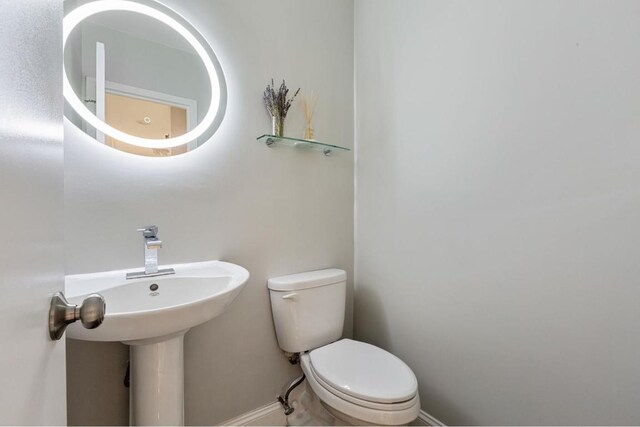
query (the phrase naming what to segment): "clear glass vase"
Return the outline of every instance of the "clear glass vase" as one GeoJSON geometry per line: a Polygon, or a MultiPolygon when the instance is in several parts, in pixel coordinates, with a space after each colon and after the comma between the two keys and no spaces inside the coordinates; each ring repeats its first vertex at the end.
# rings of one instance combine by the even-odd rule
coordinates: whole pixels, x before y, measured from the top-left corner
{"type": "Polygon", "coordinates": [[[310,124],[306,127],[303,138],[309,140],[313,140],[314,138],[314,130],[311,126],[310,124]]]}

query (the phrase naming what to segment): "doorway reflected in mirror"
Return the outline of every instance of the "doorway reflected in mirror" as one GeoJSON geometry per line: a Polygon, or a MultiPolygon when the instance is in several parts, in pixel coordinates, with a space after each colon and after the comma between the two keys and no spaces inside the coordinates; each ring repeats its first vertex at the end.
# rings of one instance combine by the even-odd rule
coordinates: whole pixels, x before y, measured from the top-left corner
{"type": "MultiPolygon", "coordinates": [[[[140,99],[124,95],[106,93],[105,118],[107,124],[136,136],[152,139],[166,139],[186,134],[188,121],[187,109],[163,103],[140,99]]],[[[118,140],[109,136],[105,136],[105,144],[117,149],[134,154],[154,157],[169,156],[187,152],[187,144],[176,147],[159,149],[134,146],[118,140]]]]}

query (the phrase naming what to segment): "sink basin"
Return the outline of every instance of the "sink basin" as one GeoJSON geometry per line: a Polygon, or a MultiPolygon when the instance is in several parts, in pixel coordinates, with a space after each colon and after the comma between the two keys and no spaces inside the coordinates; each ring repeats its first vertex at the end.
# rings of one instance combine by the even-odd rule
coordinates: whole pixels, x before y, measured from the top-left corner
{"type": "Polygon", "coordinates": [[[190,328],[207,321],[222,313],[232,302],[244,286],[250,276],[247,270],[234,264],[218,261],[162,266],[175,269],[175,274],[171,275],[126,280],[126,274],[140,269],[133,269],[65,276],[65,292],[70,303],[79,305],[90,293],[99,293],[105,298],[106,310],[103,323],[96,329],[84,329],[78,321],[67,328],[68,338],[91,341],[119,341],[130,345],[130,421],[131,425],[184,425],[184,335],[190,328]]]}
{"type": "Polygon", "coordinates": [[[141,340],[162,340],[163,337],[186,331],[190,328],[207,321],[222,313],[231,303],[239,293],[250,276],[247,270],[234,264],[218,261],[162,266],[174,268],[176,273],[172,275],[126,280],[126,273],[140,270],[134,269],[66,276],[65,281],[65,289],[68,300],[73,304],[80,304],[88,294],[99,293],[105,298],[106,306],[105,319],[100,327],[92,330],[84,329],[78,321],[68,328],[68,337],[76,339],[92,341],[120,341],[133,344],[141,340]]]}

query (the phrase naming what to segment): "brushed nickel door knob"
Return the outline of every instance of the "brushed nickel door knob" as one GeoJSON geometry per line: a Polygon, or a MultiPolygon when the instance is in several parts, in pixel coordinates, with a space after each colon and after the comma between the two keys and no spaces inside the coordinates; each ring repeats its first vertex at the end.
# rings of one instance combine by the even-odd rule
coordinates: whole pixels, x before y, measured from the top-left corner
{"type": "Polygon", "coordinates": [[[84,327],[88,329],[92,329],[96,328],[103,322],[106,309],[106,304],[104,298],[99,294],[92,294],[87,297],[80,306],[70,304],[66,299],[62,292],[57,292],[53,297],[51,301],[49,316],[49,332],[51,340],[59,340],[62,336],[68,325],[78,320],[80,320],[84,327]]]}

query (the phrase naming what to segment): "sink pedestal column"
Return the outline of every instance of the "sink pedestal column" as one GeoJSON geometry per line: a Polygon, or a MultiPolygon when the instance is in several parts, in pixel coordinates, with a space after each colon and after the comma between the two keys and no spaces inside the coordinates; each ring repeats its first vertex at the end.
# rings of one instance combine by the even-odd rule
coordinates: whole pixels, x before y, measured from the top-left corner
{"type": "Polygon", "coordinates": [[[162,340],[143,340],[124,343],[130,345],[130,376],[131,380],[130,397],[130,424],[134,426],[153,425],[161,425],[184,426],[184,366],[183,347],[185,330],[162,340]]]}

